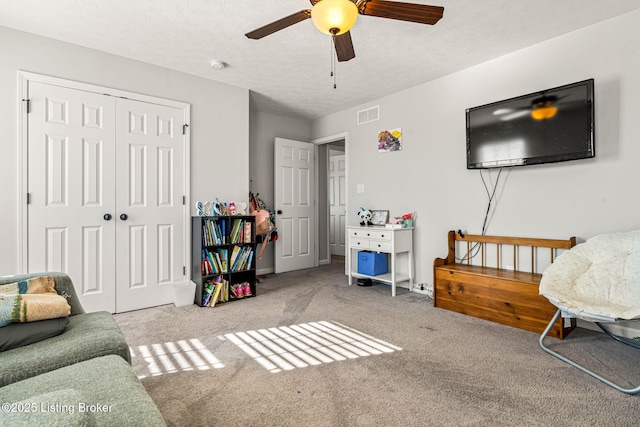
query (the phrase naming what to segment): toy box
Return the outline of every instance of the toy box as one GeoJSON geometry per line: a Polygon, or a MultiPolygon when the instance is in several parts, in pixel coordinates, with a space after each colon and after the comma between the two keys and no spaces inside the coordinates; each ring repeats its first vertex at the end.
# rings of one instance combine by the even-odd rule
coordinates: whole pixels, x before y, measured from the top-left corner
{"type": "Polygon", "coordinates": [[[373,276],[380,275],[388,272],[387,253],[378,253],[366,251],[362,251],[358,253],[358,273],[373,276]]]}

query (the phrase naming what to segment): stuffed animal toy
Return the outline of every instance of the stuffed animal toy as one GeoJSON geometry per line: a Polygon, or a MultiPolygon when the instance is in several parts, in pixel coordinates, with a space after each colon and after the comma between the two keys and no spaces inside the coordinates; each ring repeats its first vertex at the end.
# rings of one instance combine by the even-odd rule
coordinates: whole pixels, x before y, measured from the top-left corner
{"type": "Polygon", "coordinates": [[[360,224],[361,226],[372,225],[370,221],[372,214],[370,210],[366,209],[365,209],[361,207],[359,213],[358,211],[358,215],[361,220],[360,224]]]}

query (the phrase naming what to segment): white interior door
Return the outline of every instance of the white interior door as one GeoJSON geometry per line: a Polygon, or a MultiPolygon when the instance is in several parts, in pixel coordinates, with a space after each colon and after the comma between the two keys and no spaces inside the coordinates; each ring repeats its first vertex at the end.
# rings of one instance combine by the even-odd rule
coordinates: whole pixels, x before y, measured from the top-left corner
{"type": "Polygon", "coordinates": [[[345,256],[346,230],[346,189],[345,185],[346,155],[330,156],[329,169],[329,239],[330,255],[345,256]]]}
{"type": "Polygon", "coordinates": [[[275,254],[274,269],[276,273],[315,267],[315,215],[314,194],[315,190],[314,179],[315,165],[313,144],[305,142],[275,138],[274,167],[275,175],[274,179],[275,197],[276,223],[278,230],[278,238],[275,242],[275,254]]]}
{"type": "Polygon", "coordinates": [[[87,312],[102,310],[115,312],[115,189],[114,185],[115,137],[115,98],[78,90],[32,82],[29,86],[30,111],[28,123],[28,190],[30,202],[27,208],[28,234],[28,272],[61,271],[70,275],[83,306],[87,312]]]}
{"type": "Polygon", "coordinates": [[[184,262],[182,249],[184,245],[183,214],[183,137],[182,133],[183,111],[177,108],[118,98],[116,106],[117,116],[116,137],[117,141],[116,192],[116,255],[117,275],[116,306],[117,312],[121,312],[170,303],[172,299],[172,284],[184,280],[183,270],[184,262]]]}

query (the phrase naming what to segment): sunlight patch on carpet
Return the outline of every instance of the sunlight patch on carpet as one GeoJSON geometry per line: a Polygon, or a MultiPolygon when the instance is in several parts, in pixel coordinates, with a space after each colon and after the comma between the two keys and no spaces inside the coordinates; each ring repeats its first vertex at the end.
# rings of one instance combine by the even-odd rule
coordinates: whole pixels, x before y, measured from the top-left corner
{"type": "Polygon", "coordinates": [[[146,367],[145,372],[138,374],[138,378],[142,379],[148,376],[156,376],[171,373],[186,371],[217,369],[223,368],[226,366],[218,359],[204,346],[200,340],[194,338],[189,340],[182,340],[175,342],[166,342],[163,344],[158,343],[150,345],[140,345],[135,349],[130,346],[130,350],[132,358],[141,357],[146,363],[146,367]]]}
{"type": "Polygon", "coordinates": [[[237,346],[267,370],[274,373],[317,365],[400,351],[401,348],[336,322],[322,321],[280,327],[227,334],[217,337],[222,340],[228,340],[237,346]]]}

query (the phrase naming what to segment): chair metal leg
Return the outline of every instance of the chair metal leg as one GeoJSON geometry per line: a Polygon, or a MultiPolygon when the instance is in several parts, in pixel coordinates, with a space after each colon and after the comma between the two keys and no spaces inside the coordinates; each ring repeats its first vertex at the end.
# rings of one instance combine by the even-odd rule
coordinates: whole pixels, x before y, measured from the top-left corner
{"type": "Polygon", "coordinates": [[[602,331],[610,337],[624,344],[628,345],[637,349],[640,349],[640,343],[629,340],[624,337],[619,336],[614,334],[606,328],[599,322],[594,322],[602,331]]]}
{"type": "MultiPolygon", "coordinates": [[[[628,389],[622,387],[604,378],[596,373],[548,348],[544,344],[544,340],[561,314],[561,310],[559,309],[543,332],[539,339],[539,346],[546,352],[578,369],[599,380],[619,391],[628,394],[636,394],[640,392],[640,386],[634,388],[628,389]]],[[[627,344],[632,345],[631,344],[624,342],[627,344]]],[[[608,333],[606,334],[612,336],[608,333]]]]}

